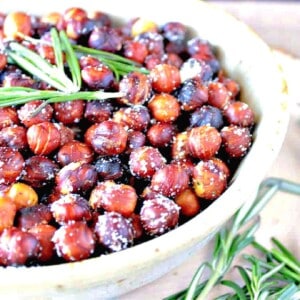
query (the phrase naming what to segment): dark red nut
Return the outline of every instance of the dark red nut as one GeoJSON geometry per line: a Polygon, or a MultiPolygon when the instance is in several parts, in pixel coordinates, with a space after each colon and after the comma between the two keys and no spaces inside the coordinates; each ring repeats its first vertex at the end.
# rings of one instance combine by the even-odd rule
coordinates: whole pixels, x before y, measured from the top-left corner
{"type": "Polygon", "coordinates": [[[219,82],[210,82],[208,86],[208,104],[212,106],[216,107],[222,110],[226,108],[226,106],[230,103],[231,99],[231,96],[229,92],[223,83],[219,82]]]}
{"type": "Polygon", "coordinates": [[[199,54],[199,53],[208,55],[213,54],[213,50],[211,45],[208,41],[198,37],[196,37],[187,41],[187,50],[190,55],[199,54]]]}
{"type": "Polygon", "coordinates": [[[56,201],[50,205],[50,209],[56,222],[60,224],[67,223],[71,221],[88,221],[92,219],[92,215],[88,201],[84,198],[77,194],[68,194],[62,196],[56,201]]]}
{"type": "Polygon", "coordinates": [[[10,12],[6,17],[3,24],[3,30],[5,37],[10,38],[16,39],[20,38],[19,33],[23,34],[26,36],[31,35],[32,26],[31,25],[31,19],[29,15],[23,12],[10,12]]]}
{"type": "Polygon", "coordinates": [[[74,140],[75,138],[75,131],[69,127],[66,126],[60,123],[55,123],[56,128],[59,130],[61,138],[60,139],[60,146],[62,146],[67,143],[74,140]]]}
{"type": "Polygon", "coordinates": [[[88,40],[88,46],[91,48],[112,52],[120,51],[122,47],[123,38],[122,37],[116,29],[111,27],[95,27],[91,33],[88,40]]]}
{"type": "Polygon", "coordinates": [[[187,140],[188,142],[188,134],[186,131],[176,134],[173,140],[171,151],[171,155],[174,160],[179,160],[186,159],[188,155],[187,140]]]}
{"type": "Polygon", "coordinates": [[[107,89],[113,85],[114,81],[114,76],[112,70],[109,69],[106,65],[102,64],[98,66],[90,66],[84,67],[81,71],[81,75],[83,80],[87,85],[89,87],[96,90],[103,89],[107,89]]]}
{"type": "Polygon", "coordinates": [[[99,124],[95,124],[88,128],[84,136],[85,142],[93,148],[95,152],[101,155],[116,155],[122,153],[126,149],[127,141],[128,134],[121,124],[111,120],[103,122],[99,124]]]}
{"type": "Polygon", "coordinates": [[[152,84],[153,89],[158,92],[165,93],[170,93],[180,86],[181,82],[180,73],[178,68],[172,65],[166,64],[160,64],[156,66],[150,71],[150,77],[152,84]]]}
{"type": "Polygon", "coordinates": [[[154,124],[148,129],[147,134],[147,138],[152,146],[157,147],[166,147],[170,145],[173,140],[174,137],[176,132],[176,129],[174,125],[170,123],[157,123],[155,124],[154,124]]]}
{"type": "Polygon", "coordinates": [[[179,69],[180,69],[183,63],[183,61],[179,55],[175,53],[171,52],[164,54],[162,58],[162,63],[163,63],[174,66],[179,69]]]}
{"type": "Polygon", "coordinates": [[[138,131],[142,131],[146,130],[150,121],[150,115],[148,110],[147,107],[143,106],[136,105],[131,107],[125,107],[127,108],[122,107],[113,114],[113,120],[121,124],[125,127],[129,127],[127,128],[130,129],[138,131]]]}
{"type": "Polygon", "coordinates": [[[84,9],[77,7],[70,7],[65,10],[62,16],[63,17],[63,21],[66,22],[74,20],[80,21],[86,19],[87,17],[87,13],[84,9]]]}
{"type": "Polygon", "coordinates": [[[151,55],[147,55],[147,57],[145,59],[144,63],[146,68],[151,71],[153,69],[158,65],[163,63],[162,58],[162,56],[157,54],[149,54],[151,55]]]}
{"type": "Polygon", "coordinates": [[[38,254],[39,244],[38,240],[35,236],[28,232],[23,231],[15,227],[9,227],[11,228],[4,229],[0,236],[0,265],[5,266],[14,266],[23,265],[27,263],[31,258],[36,258],[38,254]]]}
{"type": "Polygon", "coordinates": [[[27,141],[30,148],[34,154],[39,155],[47,155],[57,149],[60,145],[61,140],[60,133],[57,127],[53,123],[49,122],[44,122],[36,124],[29,127],[27,131],[27,141]]]}
{"type": "Polygon", "coordinates": [[[67,261],[79,261],[85,259],[89,257],[93,254],[95,247],[95,241],[93,232],[88,226],[85,222],[70,222],[64,225],[63,225],[56,230],[53,236],[52,241],[54,242],[55,248],[57,255],[67,261]]]}
{"type": "Polygon", "coordinates": [[[39,224],[48,224],[52,219],[52,214],[49,207],[43,204],[36,204],[38,205],[27,207],[21,208],[18,212],[17,220],[16,220],[18,228],[25,230],[27,230],[39,224]]]}
{"type": "Polygon", "coordinates": [[[182,65],[180,69],[180,74],[182,82],[183,82],[190,79],[195,79],[207,84],[207,83],[211,81],[213,77],[213,71],[210,65],[205,62],[206,61],[196,59],[194,58],[188,58],[182,65]]]}
{"type": "Polygon", "coordinates": [[[82,142],[75,140],[74,140],[63,145],[59,150],[57,154],[57,161],[63,166],[67,165],[72,162],[75,162],[90,163],[93,161],[94,153],[90,146],[82,142]]]}
{"type": "Polygon", "coordinates": [[[252,143],[252,136],[249,129],[246,127],[242,127],[234,125],[230,125],[230,126],[223,127],[221,131],[222,143],[225,150],[228,155],[232,157],[239,158],[245,156],[245,155],[248,151],[252,143]]]}
{"type": "Polygon", "coordinates": [[[219,151],[222,141],[221,136],[217,129],[213,127],[208,125],[197,127],[191,129],[188,134],[188,139],[187,144],[188,150],[191,155],[196,158],[203,159],[209,159],[215,155],[219,151]]]}
{"type": "Polygon", "coordinates": [[[80,8],[76,7],[72,8],[70,8],[65,11],[63,15],[63,20],[64,28],[68,37],[75,40],[77,39],[83,34],[85,23],[88,20],[86,11],[80,8]]]}
{"type": "Polygon", "coordinates": [[[104,214],[99,216],[97,221],[95,225],[95,232],[98,242],[107,249],[112,252],[116,252],[127,248],[133,244],[134,237],[135,237],[134,233],[134,229],[132,224],[129,219],[125,218],[120,214],[116,212],[105,212],[104,214]]]}
{"type": "Polygon", "coordinates": [[[152,115],[157,121],[164,122],[172,122],[176,120],[179,116],[180,112],[180,105],[177,99],[173,96],[169,94],[163,93],[161,94],[157,94],[152,97],[148,104],[148,107],[152,115]]]}
{"type": "Polygon", "coordinates": [[[224,116],[227,120],[229,124],[231,124],[240,126],[245,127],[249,127],[253,125],[254,123],[254,114],[253,110],[249,107],[249,105],[243,102],[239,101],[235,101],[231,103],[224,109],[224,116]]]}
{"type": "Polygon", "coordinates": [[[96,67],[101,65],[102,63],[98,58],[91,56],[87,55],[89,56],[81,56],[79,59],[80,68],[83,69],[84,67],[91,66],[96,67]]]}
{"type": "Polygon", "coordinates": [[[18,109],[17,113],[20,120],[26,127],[30,127],[31,125],[36,124],[47,121],[50,122],[53,114],[53,109],[51,105],[47,104],[40,112],[36,113],[36,111],[40,106],[44,102],[41,100],[35,100],[27,103],[22,106],[18,109]]]}
{"type": "Polygon", "coordinates": [[[160,235],[173,228],[177,226],[179,217],[180,208],[175,202],[168,198],[163,196],[157,196],[150,200],[145,200],[141,209],[140,213],[140,217],[142,225],[144,229],[147,234],[153,236],[160,235]]]}
{"type": "Polygon", "coordinates": [[[16,72],[18,71],[14,72],[11,72],[3,76],[2,86],[5,87],[24,87],[33,88],[35,85],[36,84],[34,80],[30,77],[20,72],[16,72]]]}
{"type": "MultiPolygon", "coordinates": [[[[165,52],[168,53],[174,53],[178,55],[180,57],[182,54],[183,58],[186,53],[186,43],[183,41],[178,42],[174,42],[168,41],[170,42],[166,42],[165,48],[165,52]]],[[[183,62],[183,60],[181,64],[182,66],[183,62]]]]}
{"type": "Polygon", "coordinates": [[[77,123],[82,119],[84,111],[85,104],[83,100],[74,100],[72,101],[62,102],[54,104],[54,116],[57,121],[66,125],[77,123]]]}
{"type": "Polygon", "coordinates": [[[131,72],[122,78],[119,83],[119,90],[124,96],[120,100],[121,103],[127,104],[142,105],[150,98],[152,90],[150,78],[144,74],[137,72],[131,72]]]}
{"type": "Polygon", "coordinates": [[[144,44],[147,48],[149,54],[154,54],[159,55],[161,56],[164,52],[164,40],[162,35],[154,31],[150,31],[146,32],[143,32],[136,36],[134,40],[144,44]]]}
{"type": "Polygon", "coordinates": [[[111,156],[107,157],[101,157],[96,161],[95,166],[97,173],[101,180],[115,180],[123,176],[123,169],[121,160],[118,157],[114,156],[111,156]]]}
{"type": "Polygon", "coordinates": [[[0,110],[0,129],[1,129],[5,127],[9,127],[15,125],[19,123],[18,115],[16,109],[12,107],[1,107],[0,110]]]}
{"type": "Polygon", "coordinates": [[[97,178],[97,171],[93,165],[79,162],[75,162],[69,164],[65,166],[56,174],[55,181],[57,190],[62,194],[75,193],[81,192],[83,193],[88,191],[96,184],[97,178]]]}
{"type": "Polygon", "coordinates": [[[219,169],[225,174],[227,180],[228,180],[231,174],[230,170],[226,163],[222,160],[216,157],[214,157],[210,159],[212,160],[210,161],[214,161],[213,162],[217,167],[219,169]]]}
{"type": "Polygon", "coordinates": [[[15,182],[20,176],[24,166],[24,159],[20,152],[16,150],[6,147],[0,147],[0,184],[10,184],[15,182]]]}
{"type": "Polygon", "coordinates": [[[54,65],[56,62],[55,54],[54,49],[52,46],[46,44],[38,43],[38,46],[37,44],[36,49],[39,55],[43,58],[49,62],[49,63],[54,65]]]}
{"type": "Polygon", "coordinates": [[[90,195],[89,203],[91,207],[95,209],[102,208],[107,211],[113,211],[119,213],[125,217],[129,217],[134,211],[136,207],[137,201],[137,195],[135,190],[132,186],[124,184],[116,184],[114,181],[108,180],[98,184],[92,191],[90,195]]]}
{"type": "Polygon", "coordinates": [[[131,153],[132,151],[133,150],[138,148],[144,146],[146,142],[146,138],[145,134],[139,131],[129,131],[128,133],[127,148],[126,153],[131,153]]]}
{"type": "Polygon", "coordinates": [[[175,198],[175,203],[179,206],[181,210],[180,211],[182,215],[188,217],[192,217],[196,215],[200,212],[201,207],[199,199],[193,190],[194,189],[189,188],[178,194],[175,198]]]}
{"type": "Polygon", "coordinates": [[[195,110],[190,116],[190,126],[193,127],[197,127],[205,125],[209,125],[218,129],[219,129],[224,126],[223,116],[221,110],[216,107],[215,107],[208,105],[203,105],[202,107],[195,110]]]}
{"type": "Polygon", "coordinates": [[[176,164],[180,166],[184,169],[189,176],[191,176],[194,168],[194,163],[191,158],[187,157],[188,158],[180,159],[176,159],[171,161],[171,164],[176,164]]]}
{"type": "Polygon", "coordinates": [[[224,84],[226,88],[229,92],[230,93],[231,99],[235,99],[238,95],[240,91],[240,87],[238,83],[234,80],[225,76],[223,72],[219,72],[218,76],[218,80],[224,84]]]}
{"type": "Polygon", "coordinates": [[[113,109],[113,107],[111,103],[107,101],[100,101],[94,100],[96,101],[91,101],[87,102],[85,109],[84,116],[87,120],[93,123],[100,123],[107,120],[111,117],[113,109]]]}
{"type": "Polygon", "coordinates": [[[38,188],[47,185],[54,180],[55,175],[59,170],[59,166],[54,162],[48,158],[43,156],[32,156],[25,160],[24,169],[22,173],[22,177],[21,177],[23,181],[29,184],[33,187],[37,187],[38,188]]]}
{"type": "Polygon", "coordinates": [[[172,21],[174,22],[169,22],[163,25],[162,30],[162,34],[167,40],[178,43],[184,41],[186,37],[187,29],[185,25],[179,22],[176,22],[172,21]]]}
{"type": "Polygon", "coordinates": [[[194,191],[198,197],[203,198],[207,200],[213,200],[219,197],[227,187],[227,174],[225,174],[223,167],[220,167],[219,163],[217,163],[213,160],[208,160],[204,161],[200,161],[195,167],[192,174],[194,191]]]}
{"type": "Polygon", "coordinates": [[[24,127],[15,125],[16,126],[2,128],[0,131],[0,146],[5,147],[9,147],[13,149],[20,150],[24,150],[28,145],[27,143],[26,130],[24,127]]]}
{"type": "Polygon", "coordinates": [[[130,59],[139,63],[143,63],[145,59],[148,54],[148,50],[145,44],[141,43],[142,42],[132,40],[128,40],[127,42],[126,40],[123,46],[124,50],[123,51],[125,57],[130,59]]]}
{"type": "Polygon", "coordinates": [[[92,12],[88,12],[88,16],[89,20],[91,23],[92,28],[95,28],[95,26],[99,27],[100,26],[111,27],[112,23],[112,21],[109,15],[108,14],[101,11],[90,11],[92,12]]]}
{"type": "Polygon", "coordinates": [[[149,146],[144,146],[133,150],[130,155],[128,165],[129,163],[130,170],[132,175],[143,178],[148,178],[152,177],[154,173],[165,165],[166,161],[165,159],[159,151],[159,150],[153,147],[149,146]]]}
{"type": "Polygon", "coordinates": [[[15,204],[9,197],[2,195],[0,197],[0,232],[2,232],[5,228],[9,228],[13,226],[17,209],[15,204]]]}
{"type": "Polygon", "coordinates": [[[184,82],[182,86],[178,92],[177,97],[180,103],[181,103],[182,109],[186,111],[190,111],[200,107],[205,104],[208,100],[208,90],[207,86],[202,83],[198,80],[194,79],[189,79],[184,82]]]}
{"type": "Polygon", "coordinates": [[[177,164],[171,164],[163,167],[155,172],[151,180],[151,184],[150,186],[152,190],[161,194],[168,197],[173,197],[180,193],[184,190],[188,188],[189,182],[189,176],[185,169],[181,166],[177,164]]]}
{"type": "Polygon", "coordinates": [[[37,224],[28,230],[28,232],[35,236],[39,243],[38,251],[37,256],[38,261],[43,262],[47,262],[53,257],[54,253],[54,244],[52,241],[53,236],[56,229],[54,226],[47,224],[37,224]]]}

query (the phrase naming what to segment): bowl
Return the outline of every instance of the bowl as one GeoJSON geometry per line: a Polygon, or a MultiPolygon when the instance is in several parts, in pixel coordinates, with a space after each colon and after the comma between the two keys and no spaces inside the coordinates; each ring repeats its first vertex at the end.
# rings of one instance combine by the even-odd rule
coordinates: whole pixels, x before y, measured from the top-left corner
{"type": "Polygon", "coordinates": [[[243,203],[253,200],[261,181],[276,158],[284,139],[289,119],[286,85],[279,68],[268,45],[255,33],[244,24],[227,13],[211,4],[195,0],[175,1],[164,1],[154,0],[147,2],[130,0],[124,1],[113,0],[91,1],[67,0],[61,1],[29,0],[25,1],[4,0],[0,1],[0,12],[6,12],[18,10],[36,14],[43,14],[52,11],[63,12],[66,8],[78,6],[90,11],[100,10],[114,16],[117,22],[141,16],[160,24],[170,21],[179,21],[190,27],[192,33],[210,41],[212,45],[216,47],[221,64],[230,77],[236,80],[241,86],[241,98],[255,110],[257,126],[253,135],[254,141],[251,149],[236,172],[228,188],[215,202],[193,219],[173,230],[159,237],[120,252],[76,262],[57,265],[36,267],[14,267],[0,268],[0,298],[5,299],[105,299],[114,298],[157,279],[179,265],[207,242],[243,203]]]}

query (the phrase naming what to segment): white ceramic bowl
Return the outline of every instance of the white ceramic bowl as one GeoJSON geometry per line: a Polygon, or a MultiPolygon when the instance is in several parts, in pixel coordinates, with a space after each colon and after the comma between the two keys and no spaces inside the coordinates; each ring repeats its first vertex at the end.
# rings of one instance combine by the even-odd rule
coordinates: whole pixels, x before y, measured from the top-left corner
{"type": "Polygon", "coordinates": [[[260,38],[245,25],[221,10],[209,4],[195,0],[175,1],[167,1],[153,0],[149,1],[117,0],[86,1],[72,0],[57,1],[35,0],[19,1],[15,0],[0,0],[0,12],[20,10],[40,15],[52,11],[63,11],[67,8],[77,6],[89,11],[100,10],[115,16],[119,19],[130,19],[134,17],[144,17],[160,24],[170,21],[180,21],[193,29],[194,34],[209,40],[217,49],[222,65],[231,77],[239,82],[242,88],[242,99],[255,110],[258,124],[254,134],[254,142],[251,150],[239,168],[228,190],[214,203],[192,220],[176,229],[153,240],[120,252],[78,262],[59,265],[27,268],[0,268],[0,299],[102,299],[116,297],[156,279],[180,264],[190,255],[206,243],[212,236],[233,214],[244,202],[253,200],[259,184],[276,157],[283,141],[288,121],[286,86],[270,49],[260,38]]]}

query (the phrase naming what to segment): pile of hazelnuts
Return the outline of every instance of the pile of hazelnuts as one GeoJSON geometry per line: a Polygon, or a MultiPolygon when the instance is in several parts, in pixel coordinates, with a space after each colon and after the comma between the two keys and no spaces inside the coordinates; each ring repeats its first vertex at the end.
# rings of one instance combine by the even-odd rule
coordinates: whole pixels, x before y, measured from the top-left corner
{"type": "MultiPolygon", "coordinates": [[[[46,105],[39,113],[33,114],[43,100],[30,101],[22,105],[0,108],[0,266],[41,265],[77,261],[125,249],[163,234],[194,217],[223,193],[228,186],[236,167],[250,149],[255,121],[253,110],[239,99],[240,88],[238,83],[225,75],[216,56],[214,47],[207,41],[198,37],[188,38],[188,31],[184,24],[174,21],[159,25],[141,18],[131,20],[122,26],[114,26],[110,16],[100,11],[89,13],[82,8],[72,7],[61,13],[52,13],[39,17],[20,12],[0,14],[0,45],[8,38],[14,38],[50,62],[55,63],[53,47],[46,43],[31,43],[21,38],[19,33],[42,40],[49,40],[49,33],[52,26],[65,31],[72,43],[121,55],[136,62],[149,72],[132,71],[117,80],[113,71],[98,58],[83,54],[79,59],[84,90],[120,91],[124,96],[116,99],[85,101],[77,100],[46,105]]],[[[19,86],[40,89],[51,89],[48,85],[9,62],[4,51],[0,55],[0,86],[5,87],[19,86]]]]}

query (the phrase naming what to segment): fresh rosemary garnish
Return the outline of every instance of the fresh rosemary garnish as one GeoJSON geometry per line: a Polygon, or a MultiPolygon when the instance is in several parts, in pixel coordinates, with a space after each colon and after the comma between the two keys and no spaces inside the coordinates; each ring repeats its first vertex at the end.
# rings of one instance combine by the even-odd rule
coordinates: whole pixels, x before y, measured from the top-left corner
{"type": "Polygon", "coordinates": [[[165,300],[200,300],[208,299],[208,295],[214,286],[221,284],[231,288],[235,292],[222,295],[214,300],[261,300],[272,299],[277,300],[296,299],[300,299],[300,263],[295,256],[276,239],[271,239],[276,248],[268,250],[255,241],[254,234],[259,226],[258,215],[265,206],[277,191],[282,191],[300,195],[300,185],[285,180],[273,178],[269,178],[262,182],[257,196],[254,202],[246,204],[235,213],[231,225],[227,228],[223,228],[216,236],[212,260],[201,264],[194,276],[188,288],[164,299],[165,300]],[[241,286],[234,282],[229,280],[225,280],[224,277],[229,270],[234,259],[239,253],[249,245],[251,245],[261,252],[265,257],[259,258],[253,255],[243,255],[244,259],[248,262],[249,267],[236,266],[239,272],[244,285],[241,286]],[[208,279],[200,281],[205,270],[209,269],[210,273],[208,279]]]}
{"type": "MultiPolygon", "coordinates": [[[[51,36],[52,46],[54,50],[56,64],[53,65],[36,53],[15,41],[10,41],[4,50],[10,61],[33,76],[48,84],[56,90],[38,90],[33,88],[15,87],[0,87],[0,107],[23,104],[33,100],[45,100],[41,107],[38,108],[38,111],[48,103],[61,102],[69,101],[78,99],[85,100],[92,100],[123,97],[123,93],[117,92],[91,91],[81,91],[82,84],[80,67],[79,65],[78,56],[83,55],[92,55],[98,58],[113,71],[117,80],[122,76],[133,71],[137,71],[147,73],[148,71],[136,63],[119,55],[85,47],[71,44],[65,32],[51,28],[51,36]],[[72,81],[66,73],[65,68],[70,71],[72,81]],[[66,58],[66,66],[64,63],[64,54],[66,58]]],[[[30,42],[43,43],[42,41],[30,38],[30,42]]],[[[21,36],[25,39],[27,37],[21,36]]]]}

